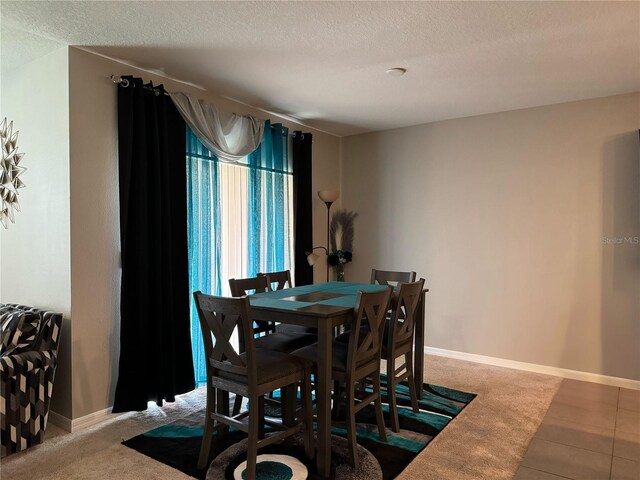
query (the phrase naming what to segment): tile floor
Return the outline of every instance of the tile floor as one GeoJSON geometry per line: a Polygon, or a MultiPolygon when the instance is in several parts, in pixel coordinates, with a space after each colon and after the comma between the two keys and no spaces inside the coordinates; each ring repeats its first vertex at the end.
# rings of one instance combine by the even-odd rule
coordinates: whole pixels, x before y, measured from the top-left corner
{"type": "Polygon", "coordinates": [[[640,391],[566,379],[561,384],[536,434],[531,441],[514,480],[556,480],[561,479],[584,480],[640,480],[640,391]]]}

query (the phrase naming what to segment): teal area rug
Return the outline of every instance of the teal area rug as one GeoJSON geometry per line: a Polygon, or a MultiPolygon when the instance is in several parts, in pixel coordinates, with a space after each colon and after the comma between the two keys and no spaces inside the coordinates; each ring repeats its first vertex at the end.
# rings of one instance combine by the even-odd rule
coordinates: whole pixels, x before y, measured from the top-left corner
{"type": "MultiPolygon", "coordinates": [[[[477,395],[430,384],[423,384],[424,396],[419,402],[420,412],[411,411],[408,387],[401,385],[397,386],[400,432],[396,433],[387,428],[387,442],[381,442],[378,437],[373,405],[366,407],[356,415],[360,464],[355,472],[348,464],[348,453],[346,439],[346,430],[338,425],[332,428],[332,471],[331,478],[357,480],[391,479],[396,477],[477,395]]],[[[231,428],[226,440],[213,439],[210,457],[210,469],[198,470],[196,465],[203,434],[204,410],[195,412],[173,423],[159,427],[125,441],[124,445],[181,471],[195,478],[211,480],[224,479],[242,479],[246,460],[246,434],[231,428]]],[[[257,478],[271,480],[314,479],[318,478],[314,462],[305,459],[302,436],[297,436],[288,444],[275,444],[259,450],[257,478]]],[[[385,422],[389,426],[388,406],[384,404],[385,422]]],[[[266,415],[278,413],[267,410],[266,415]]]]}

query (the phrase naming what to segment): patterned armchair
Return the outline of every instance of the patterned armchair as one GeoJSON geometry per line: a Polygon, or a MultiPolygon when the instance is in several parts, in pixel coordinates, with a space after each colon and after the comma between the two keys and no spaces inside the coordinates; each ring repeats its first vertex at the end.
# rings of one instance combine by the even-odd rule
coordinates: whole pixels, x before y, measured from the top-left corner
{"type": "Polygon", "coordinates": [[[62,322],[62,315],[15,304],[0,304],[0,393],[1,458],[42,442],[47,424],[51,396],[57,360],[57,350],[62,322]]]}

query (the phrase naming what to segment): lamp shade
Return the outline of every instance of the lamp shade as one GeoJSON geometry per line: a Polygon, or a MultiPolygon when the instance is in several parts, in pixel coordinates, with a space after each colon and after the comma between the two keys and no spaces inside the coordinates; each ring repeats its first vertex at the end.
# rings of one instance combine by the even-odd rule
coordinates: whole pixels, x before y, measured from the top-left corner
{"type": "Polygon", "coordinates": [[[326,203],[332,203],[336,201],[339,197],[340,193],[339,191],[329,190],[320,190],[319,192],[318,190],[318,195],[321,200],[326,203]]]}
{"type": "Polygon", "coordinates": [[[319,255],[316,254],[311,252],[307,256],[307,261],[310,266],[313,266],[315,262],[319,259],[319,255]]]}

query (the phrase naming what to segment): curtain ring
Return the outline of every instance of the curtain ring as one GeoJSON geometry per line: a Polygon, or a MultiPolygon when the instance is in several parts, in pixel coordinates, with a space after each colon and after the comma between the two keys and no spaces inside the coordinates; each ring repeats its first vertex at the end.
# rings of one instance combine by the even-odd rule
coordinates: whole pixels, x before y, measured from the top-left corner
{"type": "Polygon", "coordinates": [[[109,76],[109,77],[112,82],[115,83],[122,85],[125,88],[129,86],[129,80],[113,74],[109,76]]]}

